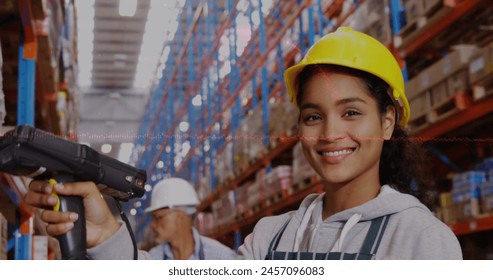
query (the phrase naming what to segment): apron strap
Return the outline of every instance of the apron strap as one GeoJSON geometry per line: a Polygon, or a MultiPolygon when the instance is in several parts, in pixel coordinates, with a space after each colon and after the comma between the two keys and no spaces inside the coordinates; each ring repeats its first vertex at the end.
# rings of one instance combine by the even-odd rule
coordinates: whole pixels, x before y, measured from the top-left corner
{"type": "Polygon", "coordinates": [[[360,253],[371,255],[372,254],[376,254],[377,251],[388,223],[390,216],[389,215],[385,216],[382,216],[376,219],[372,220],[369,231],[368,232],[363,243],[360,253]]]}
{"type": "Polygon", "coordinates": [[[203,242],[201,237],[199,237],[200,244],[199,249],[199,260],[205,260],[205,256],[203,242]]]}
{"type": "Polygon", "coordinates": [[[290,221],[290,219],[288,219],[282,227],[277,233],[271,241],[268,249],[268,253],[266,256],[266,260],[271,254],[273,250],[274,252],[277,248],[283,233],[285,230],[290,221]]]}

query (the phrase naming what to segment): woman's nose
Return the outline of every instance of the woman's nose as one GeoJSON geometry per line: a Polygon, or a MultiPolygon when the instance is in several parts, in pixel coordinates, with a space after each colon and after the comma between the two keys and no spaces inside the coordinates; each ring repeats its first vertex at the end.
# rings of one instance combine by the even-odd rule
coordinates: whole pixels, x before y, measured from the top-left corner
{"type": "Polygon", "coordinates": [[[320,135],[319,136],[319,140],[331,142],[333,142],[344,138],[346,134],[344,131],[345,131],[344,127],[341,123],[336,120],[327,118],[322,126],[320,135]]]}

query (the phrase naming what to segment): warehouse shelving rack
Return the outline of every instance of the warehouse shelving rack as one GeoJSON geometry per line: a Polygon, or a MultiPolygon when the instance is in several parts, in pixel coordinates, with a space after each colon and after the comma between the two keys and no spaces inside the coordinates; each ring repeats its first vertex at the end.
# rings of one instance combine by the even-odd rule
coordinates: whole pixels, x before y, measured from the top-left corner
{"type": "MultiPolygon", "coordinates": [[[[252,30],[252,35],[241,58],[236,56],[236,48],[237,28],[234,22],[237,15],[236,5],[239,1],[230,1],[226,5],[227,20],[222,23],[228,27],[220,28],[213,39],[216,47],[207,52],[204,67],[210,67],[212,59],[218,60],[218,42],[225,33],[229,42],[231,67],[230,74],[220,81],[212,80],[214,75],[219,76],[220,63],[204,71],[203,68],[188,70],[188,77],[193,86],[187,92],[180,85],[183,81],[180,68],[180,63],[188,53],[188,67],[191,63],[190,49],[185,45],[175,45],[181,52],[175,57],[171,56],[168,65],[173,65],[166,72],[153,93],[148,105],[148,110],[141,125],[140,132],[141,137],[136,142],[138,153],[134,159],[139,167],[146,168],[152,182],[160,178],[155,171],[190,178],[196,185],[199,179],[195,174],[203,174],[207,168],[210,172],[212,194],[201,203],[200,210],[209,209],[210,205],[221,193],[234,188],[261,168],[269,168],[272,159],[293,147],[297,140],[294,136],[281,139],[271,139],[267,132],[268,112],[268,103],[271,98],[285,98],[281,92],[284,88],[282,74],[284,68],[293,63],[296,56],[302,55],[317,36],[321,36],[329,28],[334,29],[331,18],[341,12],[344,1],[292,1],[286,2],[274,1],[272,11],[264,17],[260,6],[253,5],[254,1],[248,1],[249,8],[242,12],[248,14],[251,24],[254,13],[259,13],[258,28],[252,30]],[[262,140],[267,147],[270,142],[280,142],[279,146],[261,157],[253,166],[232,180],[218,185],[214,177],[213,154],[222,151],[229,142],[235,143],[235,129],[249,110],[258,106],[262,106],[264,130],[262,140]],[[188,118],[191,127],[200,131],[191,137],[197,136],[197,140],[190,141],[191,150],[177,167],[173,164],[175,139],[174,131],[180,122],[188,118]],[[293,46],[283,53],[282,39],[288,31],[300,38],[293,46]],[[192,99],[190,95],[199,93],[208,103],[197,109],[190,105],[192,99]],[[240,94],[247,85],[254,89],[245,102],[240,101],[240,94]],[[174,111],[173,105],[177,83],[181,89],[178,110],[174,111]],[[265,61],[274,54],[276,58],[272,62],[273,67],[267,68],[265,61]],[[166,164],[163,170],[156,170],[155,166],[160,159],[166,164]],[[294,25],[303,26],[308,19],[308,30],[296,29],[294,25]],[[197,166],[199,161],[208,162],[208,165],[197,166]],[[204,146],[210,146],[209,151],[205,151],[204,146]],[[169,112],[163,113],[163,108],[167,108],[169,112]],[[222,119],[227,115],[231,116],[226,120],[222,119]],[[189,50],[187,54],[183,53],[185,49],[189,50]],[[164,135],[158,132],[167,131],[164,135]],[[184,114],[188,108],[188,115],[184,114]],[[328,6],[322,9],[323,4],[328,6]]],[[[354,1],[347,13],[338,17],[341,22],[354,11],[360,1],[354,1]]],[[[188,30],[201,30],[200,25],[204,22],[193,16],[193,22],[188,30]]],[[[149,222],[148,218],[138,226],[137,235],[141,234],[149,222]]],[[[239,231],[235,231],[236,245],[241,237],[239,231]]],[[[188,20],[180,22],[191,22],[192,13],[186,12],[188,20]]],[[[204,7],[199,5],[194,15],[201,15],[200,8],[204,7]]],[[[206,28],[210,23],[209,17],[205,16],[206,28]]],[[[187,11],[194,1],[187,1],[187,11]]],[[[180,38],[180,31],[184,29],[179,27],[177,37],[180,38]]],[[[214,3],[206,1],[208,7],[214,3]]],[[[140,209],[145,208],[145,200],[140,209]]],[[[190,137],[190,135],[183,135],[179,137],[190,137]]]]}
{"type": "MultiPolygon", "coordinates": [[[[176,128],[183,118],[195,119],[195,109],[191,104],[191,94],[197,90],[201,90],[202,95],[207,94],[211,100],[212,82],[209,78],[213,70],[219,71],[219,64],[212,70],[208,68],[214,61],[218,61],[218,51],[222,34],[229,28],[234,18],[235,13],[231,12],[224,17],[225,7],[218,6],[216,1],[206,1],[207,9],[205,9],[203,2],[193,1],[187,1],[178,25],[178,29],[171,47],[167,65],[159,82],[152,92],[146,107],[146,112],[139,129],[139,136],[136,141],[136,146],[139,153],[134,159],[138,167],[147,169],[151,181],[155,181],[159,178],[152,173],[155,164],[159,158],[165,163],[165,171],[171,174],[175,174],[175,167],[173,163],[175,156],[174,146],[176,142],[175,133],[176,128]],[[207,73],[207,91],[195,86],[197,80],[202,80],[207,73]],[[194,85],[184,89],[184,65],[187,65],[189,81],[185,84],[194,85]],[[206,52],[205,56],[201,53],[205,47],[206,52]],[[199,49],[196,44],[201,44],[199,49]]],[[[137,235],[144,230],[149,221],[147,217],[137,229],[137,235]]],[[[214,104],[210,101],[208,108],[200,108],[214,113],[214,104]]],[[[230,5],[236,5],[238,1],[228,1],[230,5]]],[[[143,207],[137,210],[137,215],[142,214],[143,207]]],[[[216,103],[221,100],[216,98],[216,103]]],[[[210,153],[214,153],[212,148],[210,153]]]]}
{"type": "MultiPolygon", "coordinates": [[[[487,12],[492,10],[491,4],[487,1],[477,0],[470,1],[454,0],[443,0],[442,5],[449,8],[445,10],[446,15],[439,18],[430,20],[433,24],[428,24],[410,36],[396,48],[402,59],[406,59],[417,54],[423,56],[431,57],[425,53],[432,51],[432,48],[427,48],[428,45],[439,46],[441,52],[451,46],[435,43],[442,33],[447,32],[464,35],[455,43],[476,43],[481,46],[493,40],[493,37],[485,32],[481,36],[477,36],[473,39],[468,39],[473,36],[470,26],[474,26],[474,18],[471,19],[472,22],[467,22],[469,15],[479,13],[482,9],[487,12]],[[473,40],[477,38],[482,38],[479,42],[473,40]]],[[[430,124],[414,132],[414,137],[420,141],[427,143],[428,142],[447,140],[442,138],[454,130],[462,129],[473,126],[475,122],[493,114],[493,96],[488,96],[485,98],[475,100],[465,108],[461,108],[449,116],[436,122],[430,124]]],[[[491,215],[483,214],[482,216],[465,221],[454,222],[449,225],[456,235],[460,237],[466,237],[473,233],[493,230],[493,219],[491,215]]],[[[391,0],[395,34],[397,34],[403,26],[396,20],[402,10],[400,1],[396,0],[391,0]]],[[[483,154],[484,145],[488,145],[488,143],[472,143],[474,139],[474,135],[466,135],[461,138],[456,136],[458,140],[463,139],[470,140],[468,144],[475,145],[475,154],[483,154]]],[[[440,154],[448,161],[450,160],[446,155],[440,154]]],[[[476,33],[480,33],[478,29],[476,33]]],[[[450,140],[447,142],[454,142],[450,140]]]]}
{"type": "MultiPolygon", "coordinates": [[[[2,50],[8,53],[18,53],[17,61],[7,59],[6,63],[10,67],[19,69],[16,76],[8,76],[9,82],[16,81],[17,89],[11,88],[6,88],[6,95],[9,102],[17,99],[17,115],[15,123],[6,122],[6,125],[27,125],[39,127],[45,130],[59,135],[66,131],[60,127],[60,120],[57,109],[57,96],[60,89],[74,91],[76,80],[67,81],[58,79],[59,71],[65,71],[62,65],[58,65],[61,69],[52,66],[52,60],[60,61],[61,53],[55,54],[51,40],[56,38],[73,37],[73,33],[68,24],[74,10],[72,0],[52,2],[61,20],[60,34],[51,34],[47,26],[48,21],[44,20],[48,17],[46,6],[41,0],[19,0],[11,1],[12,6],[18,10],[9,11],[13,14],[8,18],[14,23],[19,20],[18,24],[11,24],[5,29],[0,31],[0,36],[20,36],[19,46],[9,45],[9,49],[2,50]]],[[[1,209],[8,210],[9,231],[12,231],[12,237],[8,242],[8,251],[14,250],[13,257],[17,259],[29,260],[33,258],[33,234],[45,231],[39,228],[35,219],[35,212],[33,208],[26,205],[23,198],[26,192],[29,179],[5,174],[0,174],[1,195],[5,195],[16,209],[1,209]]],[[[71,66],[76,67],[76,61],[72,61],[71,66]]],[[[69,48],[65,50],[70,51],[75,55],[75,51],[69,48]]],[[[9,75],[15,74],[8,71],[9,75]]],[[[55,257],[51,253],[49,257],[55,257]]],[[[12,111],[7,112],[12,115],[12,111]]]]}
{"type": "MultiPolygon", "coordinates": [[[[264,127],[268,116],[266,101],[273,97],[280,98],[284,89],[280,73],[302,55],[310,44],[319,36],[341,23],[364,1],[330,1],[289,1],[291,16],[275,9],[259,22],[258,28],[252,31],[252,36],[242,56],[236,57],[236,28],[234,21],[239,11],[235,8],[239,1],[228,1],[224,10],[208,10],[227,14],[227,20],[214,22],[202,12],[196,12],[189,32],[202,30],[208,35],[207,30],[218,29],[213,37],[204,38],[207,52],[200,68],[188,69],[188,76],[193,86],[187,89],[183,88],[183,70],[179,67],[187,55],[189,68],[193,63],[190,48],[175,39],[175,47],[183,52],[171,59],[168,65],[179,65],[168,68],[153,93],[145,119],[142,123],[140,137],[136,143],[139,151],[133,158],[141,168],[147,168],[148,174],[158,180],[158,173],[180,176],[190,179],[196,184],[207,168],[211,175],[211,194],[200,203],[199,210],[208,211],[212,203],[227,191],[234,189],[262,168],[268,169],[273,159],[291,150],[298,139],[288,136],[272,140],[265,132],[262,139],[276,144],[267,153],[262,155],[245,170],[231,179],[219,184],[215,181],[213,155],[225,148],[228,142],[234,142],[234,130],[249,110],[258,106],[264,106],[264,127]],[[175,154],[172,148],[183,135],[176,134],[176,128],[183,119],[190,121],[190,131],[200,131],[194,135],[186,135],[190,141],[190,150],[178,165],[174,165],[175,154]],[[218,61],[219,39],[229,31],[230,60],[236,62],[232,64],[230,74],[222,79],[213,79],[214,74],[219,77],[220,63],[209,68],[213,61],[218,61]],[[284,32],[297,32],[299,39],[294,48],[283,51],[280,43],[284,32]],[[246,102],[241,102],[239,98],[241,92],[248,83],[253,89],[246,102]],[[205,102],[197,109],[190,105],[193,94],[199,94],[205,102]],[[279,58],[271,62],[272,68],[267,69],[263,63],[276,50],[279,58]],[[294,28],[295,24],[303,25],[304,20],[310,20],[309,31],[294,28]],[[172,104],[178,98],[182,104],[179,110],[174,111],[172,104]],[[164,170],[156,170],[156,164],[161,159],[165,164],[164,170]],[[344,4],[352,2],[352,7],[341,14],[344,4]],[[210,143],[210,150],[205,149],[210,143]],[[164,135],[158,132],[167,131],[164,135]]],[[[404,73],[407,77],[407,65],[412,66],[416,55],[429,58],[429,42],[453,26],[466,15],[487,5],[486,1],[443,0],[448,9],[447,15],[420,30],[415,40],[406,40],[398,46],[389,46],[404,66],[404,73]]],[[[319,182],[313,181],[309,187],[267,207],[260,212],[216,229],[211,235],[219,239],[234,237],[236,246],[241,238],[241,234],[248,231],[263,216],[282,212],[296,204],[308,193],[322,191],[319,182]]],[[[414,137],[426,142],[492,113],[493,98],[486,98],[473,103],[469,107],[413,133],[414,137]]],[[[390,0],[392,31],[395,37],[406,23],[401,19],[404,8],[399,0],[390,0]]],[[[150,221],[147,219],[138,226],[138,233],[143,231],[150,221]]],[[[250,19],[258,7],[248,9],[250,19]]],[[[462,223],[451,227],[463,228],[462,223]]],[[[208,8],[214,5],[206,1],[208,8]]],[[[276,2],[273,7],[282,7],[276,2]]],[[[194,6],[190,0],[186,5],[194,6]]],[[[188,12],[189,23],[192,14],[188,12]]],[[[456,232],[463,233],[464,229],[456,232]]],[[[222,18],[216,14],[215,18],[222,18]]],[[[204,35],[194,34],[199,37],[204,35]]]]}

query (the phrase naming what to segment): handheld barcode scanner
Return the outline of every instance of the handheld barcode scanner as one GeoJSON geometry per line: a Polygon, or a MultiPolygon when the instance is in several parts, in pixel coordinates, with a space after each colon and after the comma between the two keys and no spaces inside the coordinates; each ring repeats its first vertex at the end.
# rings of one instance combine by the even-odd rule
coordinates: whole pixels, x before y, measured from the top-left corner
{"type": "MultiPolygon", "coordinates": [[[[146,171],[138,169],[114,159],[100,154],[86,145],[78,144],[28,126],[19,126],[0,137],[0,171],[14,175],[31,177],[36,179],[53,179],[58,182],[93,181],[103,194],[109,195],[120,201],[125,201],[137,197],[142,197],[145,192],[146,171]]],[[[85,215],[82,198],[77,196],[59,196],[59,211],[69,211],[78,213],[79,217],[71,231],[58,237],[63,259],[87,259],[85,215]]]]}

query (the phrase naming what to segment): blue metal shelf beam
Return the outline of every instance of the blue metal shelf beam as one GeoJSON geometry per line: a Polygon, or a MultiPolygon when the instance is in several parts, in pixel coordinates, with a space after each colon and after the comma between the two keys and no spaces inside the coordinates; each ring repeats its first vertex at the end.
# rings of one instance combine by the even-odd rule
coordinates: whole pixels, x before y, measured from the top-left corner
{"type": "MultiPolygon", "coordinates": [[[[262,68],[269,55],[278,44],[287,31],[292,28],[292,25],[303,9],[307,7],[309,1],[304,1],[301,5],[296,7],[290,1],[291,5],[287,10],[291,12],[294,8],[294,12],[287,17],[285,26],[277,27],[279,26],[270,26],[270,31],[266,36],[273,39],[266,43],[266,49],[264,53],[260,53],[260,47],[253,51],[253,57],[245,57],[243,56],[239,58],[238,64],[242,65],[242,61],[247,61],[250,63],[243,63],[246,65],[251,64],[243,70],[247,73],[242,75],[240,85],[234,95],[224,94],[224,89],[220,86],[216,92],[223,92],[222,96],[225,100],[222,104],[220,111],[216,112],[214,119],[217,123],[221,120],[223,115],[234,103],[236,98],[244,87],[250,82],[253,77],[260,75],[261,83],[265,83],[263,86],[265,87],[264,91],[268,91],[267,69],[265,69],[265,73],[262,77],[262,68]]],[[[257,42],[255,38],[261,38],[259,29],[252,37],[250,44],[257,46],[257,42]]],[[[228,125],[225,130],[220,130],[230,135],[230,128],[228,125]]],[[[206,131],[206,135],[211,134],[213,130],[212,126],[206,131]]],[[[268,137],[263,136],[264,140],[268,143],[268,137]]],[[[192,155],[190,155],[183,161],[188,161],[192,155]]],[[[225,79],[224,85],[228,83],[229,79],[225,79]]],[[[262,94],[262,89],[259,90],[262,94]]],[[[255,89],[253,93],[257,92],[255,89]]],[[[258,45],[261,46],[262,42],[258,45]]]]}

